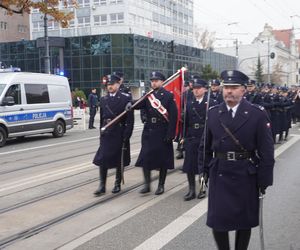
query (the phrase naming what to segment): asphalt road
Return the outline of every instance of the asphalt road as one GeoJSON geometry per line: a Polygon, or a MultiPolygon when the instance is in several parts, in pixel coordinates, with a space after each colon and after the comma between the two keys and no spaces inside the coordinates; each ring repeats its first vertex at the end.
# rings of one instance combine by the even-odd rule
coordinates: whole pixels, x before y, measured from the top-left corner
{"type": "MultiPolygon", "coordinates": [[[[210,230],[205,224],[206,219],[207,199],[184,202],[183,197],[187,189],[186,177],[179,169],[183,161],[176,160],[177,169],[169,173],[166,183],[166,192],[160,196],[153,195],[157,185],[157,179],[152,184],[152,193],[143,196],[138,193],[143,181],[141,169],[130,167],[125,172],[125,183],[120,194],[114,195],[110,193],[114,180],[114,172],[110,170],[107,186],[107,194],[102,197],[94,197],[92,193],[98,185],[98,170],[91,163],[99,144],[99,129],[82,131],[78,130],[69,131],[63,138],[54,139],[50,135],[34,136],[20,141],[10,140],[6,146],[0,149],[0,248],[11,249],[145,249],[216,249],[210,230]]],[[[300,189],[300,174],[299,161],[300,132],[298,125],[292,129],[288,142],[276,147],[276,160],[274,186],[268,189],[264,204],[264,226],[266,249],[275,250],[300,250],[300,198],[298,194],[300,189]]],[[[136,113],[136,126],[131,140],[132,164],[136,161],[140,147],[140,138],[142,126],[136,113]]],[[[253,229],[249,250],[259,249],[258,228],[253,229]]],[[[153,173],[153,177],[157,178],[157,173],[153,173]]]]}

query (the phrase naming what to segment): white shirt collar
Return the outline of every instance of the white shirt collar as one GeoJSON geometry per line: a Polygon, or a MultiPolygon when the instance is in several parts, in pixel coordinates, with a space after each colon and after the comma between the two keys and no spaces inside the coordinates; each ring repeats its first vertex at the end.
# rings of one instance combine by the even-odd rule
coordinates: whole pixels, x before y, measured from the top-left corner
{"type": "Polygon", "coordinates": [[[234,118],[239,105],[241,104],[239,102],[236,106],[232,107],[232,108],[227,105],[226,104],[227,107],[228,112],[231,108],[232,110],[232,114],[233,118],[234,118]]]}
{"type": "Polygon", "coordinates": [[[196,100],[199,104],[203,101],[203,97],[199,99],[196,99],[196,100]]]}
{"type": "Polygon", "coordinates": [[[115,93],[109,93],[110,96],[114,97],[116,95],[116,91],[115,93]]]}

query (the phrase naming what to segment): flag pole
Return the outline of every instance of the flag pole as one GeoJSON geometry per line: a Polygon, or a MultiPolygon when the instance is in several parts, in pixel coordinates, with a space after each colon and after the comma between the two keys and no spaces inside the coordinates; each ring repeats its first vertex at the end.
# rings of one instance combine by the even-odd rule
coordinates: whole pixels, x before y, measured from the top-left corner
{"type": "MultiPolygon", "coordinates": [[[[100,132],[103,133],[105,132],[105,130],[114,124],[125,115],[128,111],[125,110],[117,116],[104,126],[100,129],[100,132]]],[[[181,70],[185,70],[185,68],[183,67],[174,74],[164,81],[163,86],[164,87],[165,87],[174,80],[180,76],[181,72],[181,70]]],[[[136,106],[151,94],[154,90],[152,89],[143,96],[137,100],[134,104],[132,104],[131,108],[133,108],[136,106]]]]}

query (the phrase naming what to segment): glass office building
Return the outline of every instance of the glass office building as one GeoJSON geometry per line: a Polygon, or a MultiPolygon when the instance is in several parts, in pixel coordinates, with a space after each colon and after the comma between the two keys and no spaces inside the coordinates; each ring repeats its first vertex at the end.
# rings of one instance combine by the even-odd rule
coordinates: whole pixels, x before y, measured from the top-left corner
{"type": "MultiPolygon", "coordinates": [[[[125,82],[132,88],[139,87],[142,82],[148,83],[150,72],[157,70],[162,72],[168,77],[183,66],[186,66],[192,74],[199,73],[204,65],[210,64],[215,71],[220,72],[225,69],[234,69],[236,62],[236,58],[211,51],[207,51],[183,45],[175,44],[174,46],[169,42],[150,38],[132,34],[108,34],[104,35],[99,35],[63,38],[63,44],[50,43],[50,49],[51,73],[63,72],[70,79],[71,89],[80,88],[87,92],[93,87],[99,87],[102,81],[103,76],[111,73],[115,71],[122,71],[125,76],[125,82]]],[[[37,72],[44,72],[44,47],[37,40],[6,43],[0,43],[0,61],[8,66],[20,67],[22,71],[37,72]]]]}

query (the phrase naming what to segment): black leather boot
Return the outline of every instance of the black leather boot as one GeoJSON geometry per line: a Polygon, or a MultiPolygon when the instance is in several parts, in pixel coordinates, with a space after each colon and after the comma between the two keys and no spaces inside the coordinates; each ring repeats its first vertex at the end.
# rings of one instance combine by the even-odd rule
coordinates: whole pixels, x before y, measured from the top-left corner
{"type": "Polygon", "coordinates": [[[191,173],[187,173],[187,177],[189,185],[189,192],[184,196],[184,200],[187,201],[191,200],[196,198],[195,187],[195,174],[191,173]]]}
{"type": "Polygon", "coordinates": [[[167,173],[167,169],[160,168],[162,169],[160,169],[159,178],[159,182],[158,187],[155,193],[155,195],[162,195],[160,194],[164,193],[164,186],[167,173]]]}
{"type": "Polygon", "coordinates": [[[251,229],[247,229],[249,230],[238,230],[236,231],[235,246],[235,250],[247,250],[249,244],[251,233],[251,229]]]}
{"type": "Polygon", "coordinates": [[[99,167],[100,183],[100,184],[98,188],[94,193],[95,196],[99,196],[105,193],[106,191],[106,183],[107,173],[107,169],[103,167],[99,167]]]}
{"type": "Polygon", "coordinates": [[[116,174],[115,185],[113,189],[112,188],[112,193],[117,193],[121,191],[121,167],[117,167],[116,170],[116,174]]]}
{"type": "Polygon", "coordinates": [[[147,169],[143,168],[144,179],[145,183],[144,181],[144,186],[142,190],[140,190],[141,195],[142,194],[147,193],[151,191],[150,185],[151,177],[151,171],[147,169]]]}
{"type": "Polygon", "coordinates": [[[213,230],[213,235],[217,245],[218,249],[219,250],[230,250],[229,237],[228,232],[221,232],[213,230]]]}

